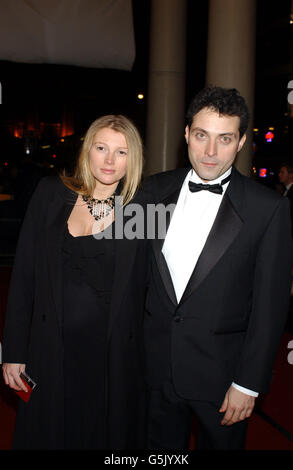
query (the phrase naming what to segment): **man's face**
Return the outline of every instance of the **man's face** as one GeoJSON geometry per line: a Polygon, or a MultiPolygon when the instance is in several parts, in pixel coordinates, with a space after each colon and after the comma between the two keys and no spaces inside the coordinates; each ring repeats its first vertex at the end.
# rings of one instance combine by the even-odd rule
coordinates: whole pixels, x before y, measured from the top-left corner
{"type": "Polygon", "coordinates": [[[193,168],[199,177],[204,181],[210,181],[219,177],[227,171],[233,163],[237,154],[241,149],[246,139],[245,133],[240,140],[239,132],[240,118],[236,116],[219,115],[219,113],[208,108],[204,108],[194,116],[191,127],[186,126],[185,132],[185,136],[188,147],[188,152],[190,161],[193,168]]]}
{"type": "MultiPolygon", "coordinates": [[[[288,184],[291,182],[291,174],[290,174],[285,166],[284,166],[280,168],[279,175],[279,181],[286,186],[288,184]]],[[[293,176],[292,179],[293,181],[293,176]]]]}

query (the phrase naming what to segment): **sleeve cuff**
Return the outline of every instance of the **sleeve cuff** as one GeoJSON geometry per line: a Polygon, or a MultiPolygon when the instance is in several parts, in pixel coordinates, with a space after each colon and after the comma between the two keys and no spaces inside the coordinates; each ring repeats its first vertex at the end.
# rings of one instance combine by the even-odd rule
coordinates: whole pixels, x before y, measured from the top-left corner
{"type": "Polygon", "coordinates": [[[242,392],[246,394],[254,397],[258,397],[259,393],[243,387],[238,385],[233,382],[232,385],[233,387],[242,392]]]}

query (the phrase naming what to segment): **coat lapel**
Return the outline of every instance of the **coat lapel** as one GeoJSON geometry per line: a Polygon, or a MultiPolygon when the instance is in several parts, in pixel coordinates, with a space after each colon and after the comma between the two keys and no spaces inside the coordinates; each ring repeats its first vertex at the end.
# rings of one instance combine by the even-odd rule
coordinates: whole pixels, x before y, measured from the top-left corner
{"type": "Polygon", "coordinates": [[[115,265],[113,286],[111,299],[108,332],[108,338],[110,337],[117,315],[121,308],[126,290],[132,270],[136,254],[136,247],[137,241],[124,239],[120,240],[113,239],[115,246],[115,265]]]}
{"type": "Polygon", "coordinates": [[[200,256],[180,301],[181,304],[188,298],[207,276],[229,247],[239,233],[243,225],[243,221],[240,215],[244,197],[243,181],[241,176],[234,168],[233,171],[230,184],[224,196],[215,220],[200,256]]]}
{"type": "Polygon", "coordinates": [[[115,253],[115,264],[113,284],[110,308],[110,314],[108,330],[108,338],[110,337],[117,315],[121,308],[126,290],[132,270],[136,254],[138,240],[131,240],[126,238],[124,234],[124,227],[129,217],[123,217],[123,238],[113,238],[115,253]]]}
{"type": "Polygon", "coordinates": [[[60,187],[60,197],[58,196],[57,204],[55,198],[49,209],[48,215],[47,236],[47,249],[49,273],[49,279],[51,287],[53,300],[56,308],[58,323],[62,330],[63,315],[62,298],[63,300],[62,289],[62,246],[64,231],[69,217],[77,198],[77,194],[67,188],[61,183],[64,187],[60,187]]]}

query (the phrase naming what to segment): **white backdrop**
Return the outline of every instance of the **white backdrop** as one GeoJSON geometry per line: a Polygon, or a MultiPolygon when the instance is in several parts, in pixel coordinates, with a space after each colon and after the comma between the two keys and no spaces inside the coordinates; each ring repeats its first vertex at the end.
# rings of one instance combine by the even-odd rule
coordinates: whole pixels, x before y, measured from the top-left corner
{"type": "Polygon", "coordinates": [[[135,56],[135,47],[132,10],[131,0],[0,0],[0,60],[7,60],[16,62],[57,64],[74,65],[87,67],[108,68],[131,70],[135,56]]]}

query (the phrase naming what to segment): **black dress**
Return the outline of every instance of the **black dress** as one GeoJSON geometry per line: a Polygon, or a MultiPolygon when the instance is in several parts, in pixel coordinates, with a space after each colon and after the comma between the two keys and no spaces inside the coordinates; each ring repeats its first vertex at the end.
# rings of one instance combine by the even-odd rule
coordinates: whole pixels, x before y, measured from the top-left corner
{"type": "Polygon", "coordinates": [[[113,240],[104,238],[96,239],[93,235],[73,237],[69,232],[66,225],[63,247],[63,324],[65,393],[65,449],[102,449],[106,447],[105,436],[106,410],[107,410],[105,385],[106,357],[106,344],[110,302],[114,271],[115,257],[113,240]]]}

